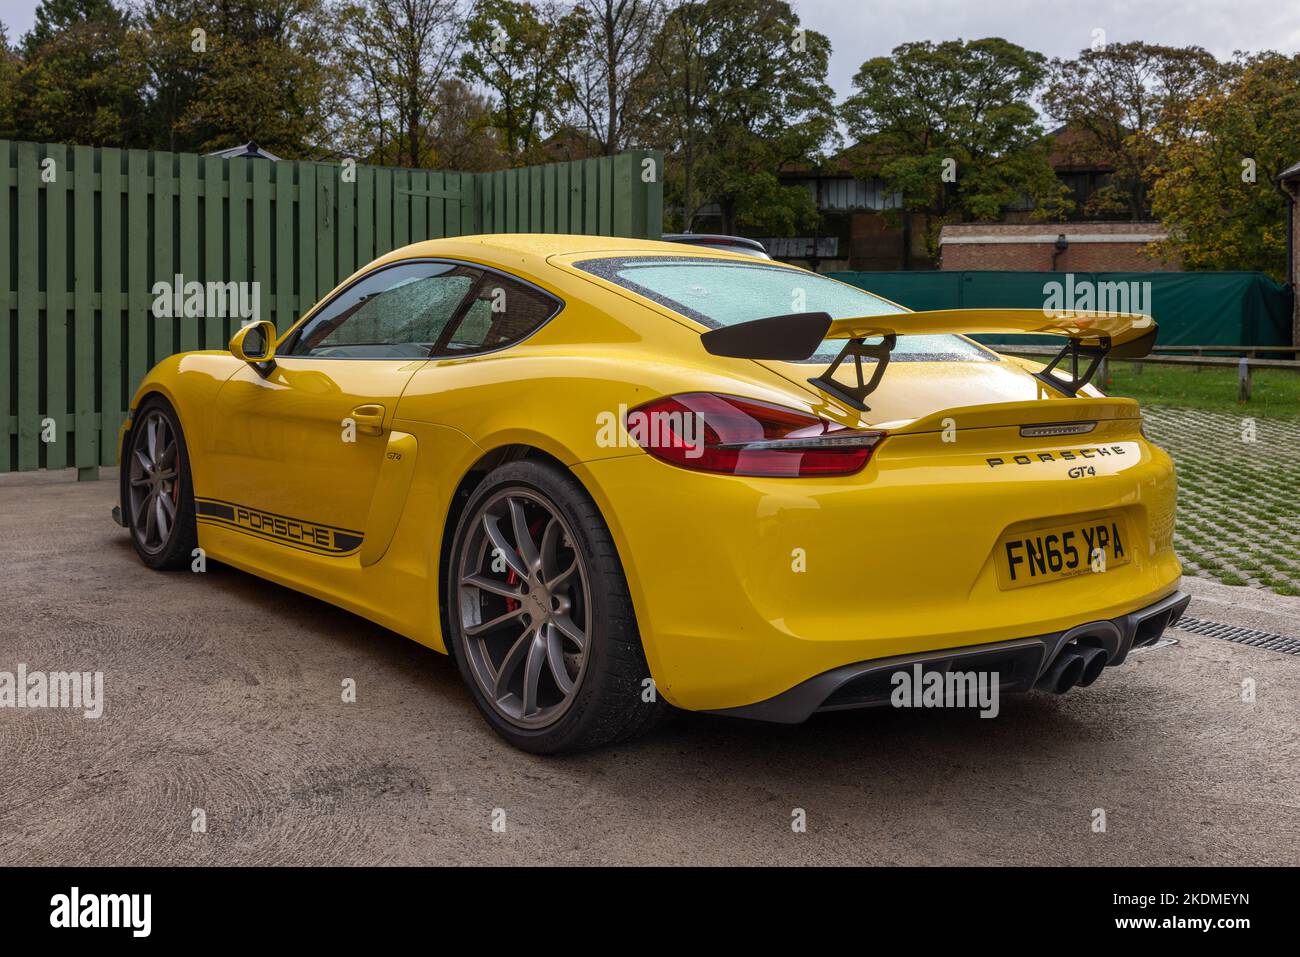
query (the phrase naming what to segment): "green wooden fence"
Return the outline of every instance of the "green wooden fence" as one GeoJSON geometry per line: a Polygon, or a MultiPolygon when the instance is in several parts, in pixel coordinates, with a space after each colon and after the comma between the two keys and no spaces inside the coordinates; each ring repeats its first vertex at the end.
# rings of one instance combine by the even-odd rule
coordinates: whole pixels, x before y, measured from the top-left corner
{"type": "Polygon", "coordinates": [[[98,466],[115,462],[115,436],[131,396],[149,367],[176,351],[222,348],[241,320],[236,317],[165,318],[153,315],[155,281],[258,283],[260,314],[283,330],[346,276],[386,251],[423,239],[491,232],[546,232],[659,237],[662,212],[662,155],[651,151],[483,174],[300,162],[216,158],[196,155],[0,141],[0,471],[77,467],[82,478],[93,478],[98,466]]]}

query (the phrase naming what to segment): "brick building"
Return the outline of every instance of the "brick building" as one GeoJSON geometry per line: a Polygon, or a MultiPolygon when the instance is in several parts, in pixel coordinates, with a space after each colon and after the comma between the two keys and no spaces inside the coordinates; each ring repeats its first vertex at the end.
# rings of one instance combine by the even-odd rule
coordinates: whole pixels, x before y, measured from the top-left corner
{"type": "Polygon", "coordinates": [[[940,236],[941,268],[945,270],[1104,271],[1158,271],[1177,270],[1180,263],[1153,255],[1148,249],[1148,243],[1167,237],[1166,230],[1157,222],[1083,222],[1061,223],[985,223],[950,225],[943,227],[940,236]]]}
{"type": "MultiPolygon", "coordinates": [[[[1058,238],[1064,233],[1067,249],[1055,258],[1060,269],[1142,271],[1178,269],[1178,264],[1159,261],[1142,250],[1149,240],[1166,235],[1158,222],[1108,222],[1091,201],[1103,190],[1117,185],[1114,169],[1098,159],[1087,133],[1064,126],[1052,131],[1053,145],[1048,161],[1076,207],[1065,224],[1033,221],[1033,205],[1027,199],[1004,208],[998,223],[946,227],[940,236],[952,238],[940,246],[942,269],[1050,269],[1058,238]]],[[[902,196],[891,192],[881,178],[861,175],[860,170],[872,167],[870,141],[849,147],[818,168],[792,167],[779,174],[783,184],[806,188],[814,197],[822,217],[822,235],[781,244],[779,258],[821,270],[920,270],[934,268],[926,246],[926,219],[921,213],[900,214],[902,196]],[[815,248],[820,251],[816,257],[792,255],[787,250],[815,248]],[[828,242],[833,251],[821,251],[828,242]]]]}

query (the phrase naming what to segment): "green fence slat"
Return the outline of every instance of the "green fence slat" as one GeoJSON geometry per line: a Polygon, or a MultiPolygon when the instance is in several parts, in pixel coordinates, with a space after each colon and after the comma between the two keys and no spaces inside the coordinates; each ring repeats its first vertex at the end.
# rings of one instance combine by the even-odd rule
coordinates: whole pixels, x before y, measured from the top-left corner
{"type": "Polygon", "coordinates": [[[482,220],[478,216],[478,199],[482,181],[480,176],[467,173],[459,174],[461,196],[458,217],[453,224],[449,219],[449,235],[469,235],[483,232],[482,220]]]}
{"type": "Polygon", "coordinates": [[[40,411],[39,406],[40,318],[38,308],[40,280],[40,258],[34,239],[40,235],[39,206],[40,161],[35,143],[18,143],[17,148],[17,235],[30,238],[31,242],[26,249],[20,248],[17,264],[17,356],[19,375],[17,385],[17,466],[21,470],[37,469],[40,463],[40,411]]]}
{"type": "MultiPolygon", "coordinates": [[[[46,416],[59,417],[69,413],[68,348],[69,338],[68,309],[69,240],[68,229],[68,197],[70,173],[67,147],[47,144],[45,159],[49,175],[43,177],[46,200],[46,356],[45,367],[46,389],[43,411],[46,416]]],[[[70,446],[66,429],[55,430],[53,442],[43,443],[47,467],[65,467],[71,464],[70,446]]]]}
{"type": "Polygon", "coordinates": [[[614,184],[614,157],[600,157],[596,162],[599,172],[599,180],[600,190],[598,204],[599,208],[598,231],[600,235],[607,236],[614,235],[613,226],[614,184]]]}
{"type": "Polygon", "coordinates": [[[569,233],[569,196],[571,164],[566,163],[555,166],[555,184],[553,198],[555,205],[555,215],[554,232],[563,234],[569,233]]]}
{"type": "Polygon", "coordinates": [[[298,163],[298,202],[297,206],[298,228],[298,287],[297,308],[294,319],[301,315],[314,302],[317,285],[317,270],[316,266],[317,250],[315,239],[317,216],[316,188],[317,184],[316,167],[309,163],[298,163]]]}
{"type": "Polygon", "coordinates": [[[150,252],[151,246],[149,208],[149,153],[132,149],[127,155],[127,274],[128,296],[126,381],[129,395],[133,396],[149,368],[150,340],[150,252]]]}
{"type": "Polygon", "coordinates": [[[428,229],[429,180],[427,172],[423,170],[415,170],[410,173],[413,193],[411,197],[411,242],[421,242],[429,238],[428,229]]]}
{"type": "Polygon", "coordinates": [[[314,195],[316,208],[316,284],[313,299],[317,301],[325,297],[334,286],[336,281],[335,254],[336,212],[336,186],[337,166],[321,164],[315,167],[317,178],[317,188],[314,195]]]}
{"type": "Polygon", "coordinates": [[[394,172],[387,169],[376,170],[375,241],[375,259],[394,249],[393,233],[393,213],[394,172]]]}
{"type": "Polygon", "coordinates": [[[526,231],[526,212],[528,208],[528,191],[529,181],[524,170],[512,170],[509,175],[509,182],[507,206],[507,232],[519,232],[526,231]]]}
{"type": "MultiPolygon", "coordinates": [[[[267,167],[266,163],[243,160],[232,160],[225,163],[225,172],[227,177],[226,240],[227,275],[231,281],[248,285],[251,295],[255,297],[249,305],[256,303],[260,308],[261,288],[253,283],[250,258],[248,205],[250,193],[249,175],[254,166],[267,167]]],[[[225,348],[241,321],[238,317],[227,317],[220,347],[225,348]]]]}
{"type": "Polygon", "coordinates": [[[643,191],[643,200],[646,208],[643,234],[646,238],[659,239],[663,234],[663,215],[664,197],[663,193],[664,157],[662,151],[648,151],[643,158],[650,158],[653,163],[653,180],[650,184],[642,182],[639,168],[637,181],[641,183],[643,191]]]}
{"type": "Polygon", "coordinates": [[[429,175],[430,188],[445,195],[431,199],[429,209],[428,238],[441,238],[447,236],[446,225],[446,216],[448,207],[454,203],[459,204],[459,199],[453,200],[446,198],[446,194],[452,191],[452,186],[447,175],[441,172],[435,171],[429,175]]]}
{"type": "Polygon", "coordinates": [[[568,192],[569,204],[569,222],[566,232],[573,234],[579,234],[586,231],[584,205],[589,170],[594,171],[590,164],[569,164],[570,180],[568,192]]]}
{"type": "Polygon", "coordinates": [[[16,185],[16,178],[10,174],[14,168],[12,143],[0,139],[0,174],[5,176],[3,190],[0,190],[0,293],[4,298],[3,308],[0,312],[0,472],[11,471],[14,464],[11,435],[8,425],[11,416],[16,416],[17,410],[11,406],[11,357],[16,351],[16,332],[14,328],[14,276],[11,270],[10,224],[13,193],[10,184],[16,185]]]}
{"type": "Polygon", "coordinates": [[[376,256],[375,221],[375,192],[376,170],[368,167],[357,167],[356,228],[357,232],[354,270],[372,261],[376,256]]]}
{"type": "Polygon", "coordinates": [[[530,211],[528,228],[529,232],[543,232],[543,211],[545,191],[544,167],[538,166],[527,169],[530,179],[530,211]]]}
{"type": "MultiPolygon", "coordinates": [[[[178,186],[179,245],[178,254],[179,266],[184,286],[182,290],[183,300],[188,303],[190,297],[187,290],[190,284],[200,279],[199,255],[199,208],[198,157],[193,154],[178,154],[179,173],[178,186]]],[[[176,319],[179,330],[179,352],[196,351],[202,338],[202,329],[207,324],[206,301],[199,316],[180,315],[176,319]]]]}
{"type": "MultiPolygon", "coordinates": [[[[203,191],[202,215],[203,249],[203,280],[206,286],[210,283],[226,283],[228,276],[224,261],[226,244],[225,239],[226,212],[225,207],[224,168],[229,163],[218,157],[209,156],[204,158],[202,167],[203,191]]],[[[209,315],[204,319],[202,347],[209,350],[220,349],[226,338],[227,315],[241,299],[219,296],[216,301],[225,306],[220,315],[209,315]]]]}
{"type": "Polygon", "coordinates": [[[279,333],[283,334],[294,322],[297,305],[294,250],[295,238],[295,203],[293,198],[295,163],[275,163],[275,233],[274,256],[275,266],[274,289],[274,323],[279,333]]]}
{"type": "Polygon", "coordinates": [[[639,236],[635,222],[635,210],[639,180],[632,174],[636,158],[630,153],[623,153],[613,158],[613,180],[614,186],[612,198],[611,223],[612,234],[618,236],[639,236]]]}
{"type": "Polygon", "coordinates": [[[541,168],[542,179],[541,194],[541,217],[538,230],[547,233],[557,232],[556,223],[556,187],[557,167],[554,163],[541,168]]]}
{"type": "Polygon", "coordinates": [[[356,268],[356,211],[357,196],[356,167],[352,165],[346,177],[344,171],[340,170],[337,198],[337,219],[338,273],[337,278],[340,282],[352,274],[356,268]]]}
{"type": "Polygon", "coordinates": [[[116,149],[102,149],[100,153],[100,232],[96,239],[99,245],[101,260],[101,334],[98,360],[99,378],[99,461],[101,465],[112,465],[116,460],[117,432],[128,397],[123,395],[123,361],[122,262],[123,250],[129,248],[123,236],[122,194],[123,180],[122,172],[123,152],[116,149]]]}
{"type": "Polygon", "coordinates": [[[73,246],[73,323],[72,327],[73,377],[73,441],[74,463],[78,469],[86,470],[82,477],[94,477],[99,463],[96,380],[96,328],[94,302],[96,281],[95,190],[95,150],[90,147],[74,147],[72,182],[73,228],[71,239],[73,246]]]}
{"type": "Polygon", "coordinates": [[[172,297],[170,309],[155,309],[153,317],[153,347],[152,363],[156,364],[176,351],[176,290],[175,232],[176,226],[174,209],[176,186],[174,171],[174,154],[170,152],[153,153],[154,204],[153,231],[153,267],[150,279],[150,293],[164,292],[172,297]]]}
{"type": "Polygon", "coordinates": [[[273,271],[276,267],[274,256],[279,230],[280,187],[277,179],[273,190],[272,177],[273,167],[270,163],[249,161],[252,168],[252,207],[253,227],[251,232],[253,247],[250,251],[251,278],[259,287],[259,321],[272,321],[278,325],[278,298],[276,294],[278,277],[273,271]]]}
{"type": "Polygon", "coordinates": [[[394,205],[393,223],[394,237],[393,236],[394,248],[404,247],[411,242],[410,219],[412,201],[411,190],[411,175],[409,170],[398,170],[395,174],[393,199],[394,205]]]}

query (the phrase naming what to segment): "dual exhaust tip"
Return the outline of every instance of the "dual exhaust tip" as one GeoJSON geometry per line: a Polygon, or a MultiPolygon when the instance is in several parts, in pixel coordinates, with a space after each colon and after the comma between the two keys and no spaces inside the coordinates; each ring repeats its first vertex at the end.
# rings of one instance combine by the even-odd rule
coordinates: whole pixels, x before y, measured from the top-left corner
{"type": "Polygon", "coordinates": [[[1051,665],[1035,684],[1036,689],[1063,695],[1075,686],[1086,687],[1098,679],[1110,657],[1103,648],[1070,644],[1060,651],[1051,665]]]}

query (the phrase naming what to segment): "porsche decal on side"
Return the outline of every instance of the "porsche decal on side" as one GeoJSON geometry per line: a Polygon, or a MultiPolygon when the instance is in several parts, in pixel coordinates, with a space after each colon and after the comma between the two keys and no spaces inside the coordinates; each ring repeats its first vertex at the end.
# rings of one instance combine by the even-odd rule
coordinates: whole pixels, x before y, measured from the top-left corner
{"type": "Polygon", "coordinates": [[[195,498],[196,517],[200,524],[217,524],[296,548],[331,557],[342,557],[354,554],[360,549],[364,538],[363,533],[277,514],[235,503],[203,498],[195,498]]]}

